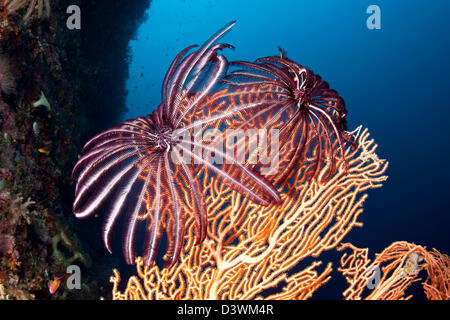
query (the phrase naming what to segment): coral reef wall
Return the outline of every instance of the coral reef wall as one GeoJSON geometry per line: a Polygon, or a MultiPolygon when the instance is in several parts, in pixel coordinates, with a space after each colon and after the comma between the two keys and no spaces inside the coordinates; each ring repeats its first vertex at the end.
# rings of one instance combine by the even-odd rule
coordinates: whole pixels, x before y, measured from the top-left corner
{"type": "Polygon", "coordinates": [[[109,127],[111,123],[117,124],[126,110],[124,107],[126,95],[125,83],[128,76],[129,54],[129,41],[135,36],[138,26],[146,19],[145,12],[150,5],[151,0],[122,1],[84,1],[82,6],[83,14],[83,21],[81,45],[82,63],[85,67],[79,70],[83,72],[82,93],[83,91],[82,104],[90,107],[85,109],[88,123],[91,127],[83,130],[84,138],[89,137],[109,127]],[[92,119],[102,120],[93,124],[92,119]]]}
{"type": "Polygon", "coordinates": [[[0,298],[6,299],[91,298],[96,299],[108,291],[108,284],[103,284],[100,275],[108,262],[102,244],[89,237],[91,230],[99,226],[91,223],[87,226],[74,219],[71,210],[73,191],[71,171],[83,144],[89,137],[105,128],[117,123],[125,111],[125,82],[128,75],[128,45],[144,17],[151,0],[123,1],[58,1],[46,0],[51,9],[51,14],[44,5],[44,10],[31,10],[27,2],[13,11],[10,6],[18,1],[2,1],[0,5],[0,253],[0,298]],[[83,286],[81,290],[66,290],[63,284],[54,294],[49,293],[48,284],[56,279],[60,279],[69,264],[77,264],[82,268],[83,286]],[[78,5],[81,10],[81,30],[69,30],[66,26],[67,18],[71,15],[65,12],[70,5],[78,5]]]}

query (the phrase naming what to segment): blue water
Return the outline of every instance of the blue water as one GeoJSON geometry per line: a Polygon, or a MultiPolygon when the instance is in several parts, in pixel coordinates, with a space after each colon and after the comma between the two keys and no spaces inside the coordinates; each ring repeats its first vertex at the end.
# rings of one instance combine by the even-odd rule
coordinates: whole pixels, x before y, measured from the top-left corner
{"type": "Polygon", "coordinates": [[[371,191],[360,219],[364,224],[363,228],[354,229],[346,239],[361,247],[369,247],[372,253],[380,251],[393,241],[404,240],[435,248],[445,253],[450,254],[450,157],[450,136],[449,132],[450,100],[448,95],[450,87],[450,18],[450,0],[375,1],[353,0],[276,1],[258,0],[222,0],[212,1],[154,0],[149,12],[149,18],[141,27],[136,40],[131,42],[133,60],[130,67],[129,92],[127,103],[129,110],[126,119],[149,114],[160,102],[160,88],[165,72],[175,55],[190,44],[200,44],[229,21],[237,20],[237,25],[222,39],[237,48],[223,52],[229,60],[253,60],[259,57],[278,54],[278,45],[286,50],[289,57],[321,75],[345,99],[348,112],[348,122],[350,130],[361,124],[369,129],[379,146],[378,155],[390,162],[388,171],[389,179],[381,189],[371,191]],[[366,8],[373,3],[381,8],[381,30],[369,30],[366,26],[366,8]]]}

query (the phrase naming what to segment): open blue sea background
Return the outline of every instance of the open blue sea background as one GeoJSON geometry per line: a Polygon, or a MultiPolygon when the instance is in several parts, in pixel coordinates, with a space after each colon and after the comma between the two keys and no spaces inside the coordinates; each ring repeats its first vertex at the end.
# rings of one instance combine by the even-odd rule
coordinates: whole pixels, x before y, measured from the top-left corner
{"type": "MultiPolygon", "coordinates": [[[[132,59],[128,84],[127,119],[145,115],[152,112],[160,102],[160,88],[166,71],[175,55],[188,45],[201,43],[229,21],[237,20],[237,24],[222,40],[235,46],[235,50],[224,50],[228,60],[254,60],[260,57],[278,54],[278,45],[287,51],[288,57],[320,74],[345,100],[348,112],[349,130],[361,125],[368,128],[379,146],[377,154],[389,161],[388,180],[381,189],[370,190],[364,213],[359,217],[365,226],[353,229],[346,239],[360,247],[369,247],[372,254],[379,252],[394,241],[405,240],[450,253],[450,135],[449,131],[450,111],[450,1],[446,0],[384,0],[290,0],[206,0],[153,0],[147,20],[140,28],[136,40],[131,42],[132,59]],[[366,26],[367,6],[377,4],[381,10],[381,30],[369,30],[366,26]]],[[[346,282],[335,273],[332,281],[319,290],[316,298],[340,298],[346,282]]],[[[338,255],[329,254],[336,268],[338,255]]]]}

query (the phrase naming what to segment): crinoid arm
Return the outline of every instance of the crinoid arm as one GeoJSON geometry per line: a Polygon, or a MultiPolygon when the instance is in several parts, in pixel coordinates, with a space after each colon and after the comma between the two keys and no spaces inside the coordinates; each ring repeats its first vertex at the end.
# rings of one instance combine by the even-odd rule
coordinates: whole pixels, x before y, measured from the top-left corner
{"type": "MultiPolygon", "coordinates": [[[[221,143],[205,143],[204,136],[215,130],[219,131],[227,126],[227,121],[244,111],[246,108],[237,108],[211,103],[210,95],[214,95],[214,90],[219,80],[223,78],[228,66],[227,58],[217,53],[220,49],[233,47],[227,44],[212,44],[235,24],[233,22],[228,24],[213,36],[201,47],[195,52],[188,54],[189,48],[181,52],[174,61],[165,77],[162,94],[164,101],[162,111],[158,117],[167,120],[175,130],[173,135],[180,143],[173,146],[177,153],[198,167],[203,167],[212,175],[231,188],[241,193],[258,204],[267,205],[273,201],[278,202],[280,198],[275,188],[255,171],[248,168],[232,157],[228,156],[221,146],[225,144],[225,137],[221,132],[216,139],[221,143]],[[215,154],[221,161],[212,161],[210,154],[215,154]]],[[[262,106],[264,102],[256,102],[262,106]]]]}
{"type": "MultiPolygon", "coordinates": [[[[162,86],[162,102],[152,114],[125,122],[97,135],[85,144],[82,156],[73,169],[73,178],[77,178],[73,211],[77,218],[87,218],[100,211],[106,211],[102,233],[104,245],[112,253],[112,239],[114,230],[125,215],[125,220],[122,238],[122,247],[126,262],[130,264],[135,263],[137,239],[141,223],[145,221],[145,236],[143,253],[144,263],[149,266],[155,261],[164,229],[167,234],[167,250],[164,258],[166,267],[172,267],[178,259],[185,240],[186,219],[191,216],[197,230],[195,241],[198,245],[206,238],[207,212],[198,170],[203,169],[217,179],[256,203],[266,205],[279,199],[278,192],[257,173],[236,162],[227,165],[217,164],[194,153],[193,128],[225,118],[217,111],[212,110],[209,117],[200,119],[196,116],[202,101],[211,93],[217,82],[225,73],[229,62],[218,51],[232,46],[225,44],[215,44],[217,40],[235,24],[233,22],[226,25],[196,50],[192,51],[195,46],[190,46],[178,54],[169,68],[162,86]],[[191,134],[183,141],[179,138],[182,132],[191,134]]],[[[209,151],[220,153],[219,149],[208,146],[209,151]]]]}
{"type": "MultiPolygon", "coordinates": [[[[310,70],[299,64],[287,58],[283,53],[281,57],[271,56],[257,59],[255,62],[237,61],[229,63],[234,69],[227,76],[224,82],[231,87],[223,92],[221,97],[215,97],[219,100],[225,98],[234,102],[237,108],[245,108],[247,112],[240,121],[235,122],[236,126],[244,127],[252,123],[259,123],[262,129],[271,130],[276,129],[280,130],[280,164],[277,171],[273,170],[264,176],[275,185],[286,183],[302,165],[305,159],[315,159],[311,164],[318,168],[326,166],[330,168],[329,173],[321,178],[325,181],[331,177],[338,165],[336,161],[340,158],[345,162],[345,157],[338,157],[338,153],[344,156],[344,143],[353,142],[351,134],[347,131],[345,118],[346,114],[345,104],[343,100],[335,90],[329,88],[328,84],[310,70]],[[255,106],[255,101],[263,101],[265,105],[255,106]]],[[[321,170],[313,171],[315,175],[321,170]]]]}

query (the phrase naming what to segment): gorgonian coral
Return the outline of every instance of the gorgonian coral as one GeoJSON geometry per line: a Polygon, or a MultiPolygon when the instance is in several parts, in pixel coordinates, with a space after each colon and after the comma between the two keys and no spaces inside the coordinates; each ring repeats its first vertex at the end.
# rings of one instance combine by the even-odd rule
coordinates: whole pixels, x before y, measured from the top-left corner
{"type": "MultiPolygon", "coordinates": [[[[333,264],[322,264],[321,254],[338,246],[346,235],[354,228],[362,225],[358,218],[362,212],[367,190],[380,187],[387,178],[384,174],[388,165],[387,161],[377,158],[376,151],[377,146],[366,129],[354,131],[357,147],[353,149],[347,146],[344,150],[349,166],[340,165],[331,179],[324,183],[318,183],[317,179],[308,179],[313,166],[303,165],[281,195],[281,204],[264,207],[254,205],[245,198],[209,177],[202,180],[202,187],[207,195],[206,202],[211,211],[208,220],[209,226],[207,236],[202,246],[195,246],[193,239],[194,230],[193,223],[188,223],[186,242],[178,263],[169,270],[163,270],[157,266],[145,267],[141,258],[137,258],[137,276],[130,277],[124,291],[119,291],[120,274],[116,269],[111,280],[114,284],[113,299],[147,299],[151,300],[174,299],[231,299],[236,300],[259,299],[305,299],[311,297],[316,290],[329,281],[333,264]]],[[[318,177],[328,173],[323,167],[318,177]]]]}
{"type": "Polygon", "coordinates": [[[422,283],[423,289],[427,298],[431,300],[450,300],[450,257],[434,249],[429,251],[424,247],[404,241],[399,241],[391,244],[380,253],[372,260],[369,257],[369,250],[358,248],[347,242],[338,247],[338,251],[345,251],[341,259],[341,266],[339,270],[345,277],[350,286],[343,293],[345,298],[351,300],[392,300],[409,299],[413,297],[407,293],[413,283],[421,280],[421,271],[425,271],[427,278],[422,283]]]}

